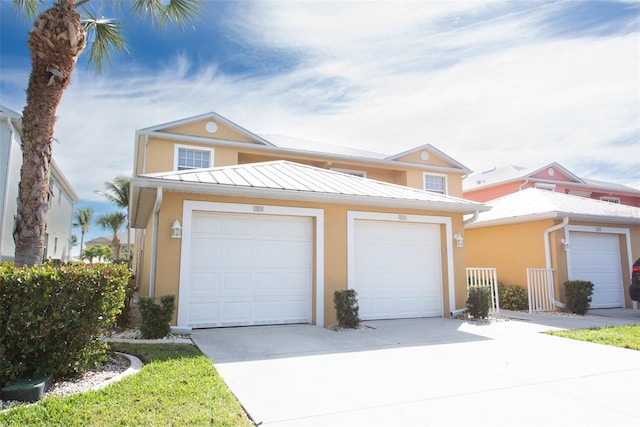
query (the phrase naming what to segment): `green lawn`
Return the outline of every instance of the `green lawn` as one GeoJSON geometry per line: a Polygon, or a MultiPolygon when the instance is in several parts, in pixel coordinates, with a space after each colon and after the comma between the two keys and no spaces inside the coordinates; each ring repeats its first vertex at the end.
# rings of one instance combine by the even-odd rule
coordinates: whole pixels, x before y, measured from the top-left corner
{"type": "Polygon", "coordinates": [[[553,335],[585,341],[637,350],[640,350],[640,325],[626,325],[622,326],[616,326],[601,328],[580,329],[574,330],[550,331],[547,333],[553,335]]]}
{"type": "Polygon", "coordinates": [[[217,426],[252,426],[241,406],[219,376],[210,360],[200,353],[196,347],[189,345],[163,344],[112,344],[113,349],[135,355],[143,361],[144,365],[140,372],[99,391],[92,391],[65,397],[48,397],[31,406],[22,406],[0,414],[0,426],[32,425],[45,426],[194,426],[212,425],[217,426]]]}

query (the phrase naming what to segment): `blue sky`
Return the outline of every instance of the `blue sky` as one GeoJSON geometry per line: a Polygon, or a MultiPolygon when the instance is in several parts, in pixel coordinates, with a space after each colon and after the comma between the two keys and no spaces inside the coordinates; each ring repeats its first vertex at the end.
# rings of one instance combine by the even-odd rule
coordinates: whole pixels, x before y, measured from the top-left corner
{"type": "MultiPolygon", "coordinates": [[[[54,156],[82,200],[78,207],[90,206],[102,213],[113,210],[94,192],[117,175],[132,173],[134,130],[214,111],[255,133],[285,135],[392,154],[429,142],[476,172],[507,164],[535,167],[556,161],[581,177],[624,183],[640,182],[640,1],[456,1],[333,2],[325,1],[207,1],[203,16],[190,29],[161,32],[126,13],[103,15],[121,19],[126,28],[130,55],[114,58],[113,66],[99,76],[86,66],[86,55],[82,56],[59,108],[54,156]]],[[[0,103],[21,113],[31,64],[26,44],[29,27],[9,7],[9,0],[0,0],[0,103]]],[[[89,237],[108,234],[93,225],[89,237]]]]}

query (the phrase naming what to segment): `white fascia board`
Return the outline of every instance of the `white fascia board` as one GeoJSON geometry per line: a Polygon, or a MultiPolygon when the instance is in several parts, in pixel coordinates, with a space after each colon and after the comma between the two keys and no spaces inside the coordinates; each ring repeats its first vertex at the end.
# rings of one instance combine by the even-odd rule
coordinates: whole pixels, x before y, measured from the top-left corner
{"type": "Polygon", "coordinates": [[[411,209],[428,210],[469,214],[479,210],[483,211],[489,209],[485,205],[472,202],[463,202],[459,203],[451,202],[411,200],[381,197],[335,194],[294,190],[290,190],[248,187],[243,187],[219,184],[199,183],[142,178],[131,181],[136,188],[152,188],[161,187],[166,191],[222,196],[313,202],[318,203],[340,204],[377,207],[411,209]]]}
{"type": "MultiPolygon", "coordinates": [[[[140,133],[148,134],[151,133],[156,133],[168,128],[179,126],[202,120],[207,118],[216,120],[235,130],[268,146],[273,146],[273,144],[267,140],[255,134],[214,112],[210,112],[166,123],[139,130],[140,133]]],[[[174,133],[169,135],[175,135],[174,133]]]]}
{"type": "Polygon", "coordinates": [[[640,218],[605,216],[597,216],[586,214],[579,214],[554,211],[550,212],[526,215],[469,223],[465,224],[464,229],[474,229],[513,224],[523,223],[549,219],[561,219],[567,217],[573,221],[578,221],[600,223],[625,224],[629,225],[640,224],[640,218]]]}
{"type": "Polygon", "coordinates": [[[357,162],[375,165],[381,165],[395,167],[400,166],[427,171],[435,171],[453,173],[464,175],[470,171],[455,168],[406,162],[394,160],[376,159],[362,157],[332,154],[328,153],[282,148],[271,146],[266,146],[244,142],[240,142],[211,138],[182,135],[157,132],[145,132],[144,134],[150,137],[178,142],[187,142],[212,145],[245,150],[249,148],[256,151],[262,151],[267,153],[312,156],[318,159],[329,160],[333,161],[340,160],[351,162],[357,162]]]}
{"type": "Polygon", "coordinates": [[[448,161],[453,164],[458,166],[466,175],[472,172],[472,170],[461,163],[454,159],[431,144],[425,144],[420,146],[409,149],[400,153],[389,156],[385,159],[394,160],[418,151],[425,150],[430,152],[448,161]]]}
{"type": "Polygon", "coordinates": [[[64,190],[72,201],[74,203],[79,201],[79,197],[69,182],[56,162],[52,158],[51,165],[51,170],[57,182],[64,190]]]}

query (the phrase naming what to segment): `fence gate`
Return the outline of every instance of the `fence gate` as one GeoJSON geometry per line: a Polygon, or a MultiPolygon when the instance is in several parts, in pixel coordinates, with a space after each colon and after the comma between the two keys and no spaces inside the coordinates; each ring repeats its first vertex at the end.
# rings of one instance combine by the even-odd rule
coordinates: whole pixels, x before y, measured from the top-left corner
{"type": "Polygon", "coordinates": [[[527,268],[527,281],[529,308],[529,312],[555,311],[555,307],[550,293],[552,288],[553,278],[553,269],[541,268],[527,268]]]}
{"type": "Polygon", "coordinates": [[[490,287],[491,291],[492,307],[490,311],[492,313],[500,313],[497,275],[496,268],[466,268],[466,277],[467,289],[473,286],[485,286],[490,287]]]}

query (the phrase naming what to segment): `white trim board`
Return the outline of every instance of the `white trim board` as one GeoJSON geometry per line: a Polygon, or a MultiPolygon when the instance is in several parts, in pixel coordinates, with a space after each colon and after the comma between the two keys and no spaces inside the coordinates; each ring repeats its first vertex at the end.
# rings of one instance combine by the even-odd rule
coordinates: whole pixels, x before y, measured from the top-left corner
{"type": "MultiPolygon", "coordinates": [[[[324,210],[319,209],[249,204],[241,204],[195,201],[184,200],[183,205],[181,255],[180,264],[179,295],[186,295],[189,275],[192,217],[194,211],[239,213],[261,215],[279,215],[312,217],[315,221],[315,227],[313,231],[315,244],[314,248],[315,254],[316,312],[315,324],[320,327],[324,327],[324,210]]],[[[179,297],[177,327],[187,327],[187,300],[179,297]]]]}
{"type": "Polygon", "coordinates": [[[353,211],[347,211],[347,232],[348,280],[348,288],[350,283],[354,283],[353,270],[350,265],[355,256],[354,237],[355,220],[371,220],[401,222],[410,222],[436,224],[445,225],[445,235],[447,263],[447,267],[449,306],[449,312],[456,311],[455,302],[455,284],[453,254],[453,246],[449,243],[453,238],[451,218],[447,217],[397,214],[373,212],[353,211]]]}

